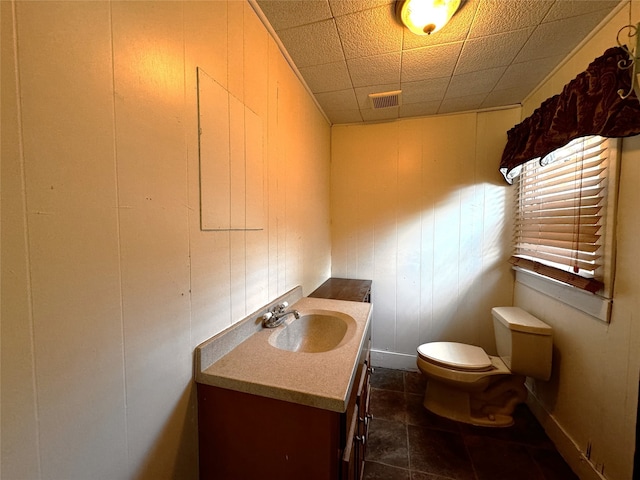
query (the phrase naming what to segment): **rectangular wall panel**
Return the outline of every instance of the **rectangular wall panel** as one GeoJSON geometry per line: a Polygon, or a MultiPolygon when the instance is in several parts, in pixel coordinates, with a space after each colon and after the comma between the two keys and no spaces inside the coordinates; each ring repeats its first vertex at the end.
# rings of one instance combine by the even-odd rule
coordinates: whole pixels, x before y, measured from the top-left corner
{"type": "Polygon", "coordinates": [[[231,207],[230,148],[229,131],[230,133],[229,96],[226,90],[199,67],[198,72],[198,109],[199,117],[201,217],[201,229],[206,230],[214,230],[229,229],[231,225],[230,209],[231,207]]]}
{"type": "Polygon", "coordinates": [[[246,219],[245,228],[251,230],[260,230],[264,228],[264,167],[263,154],[264,150],[263,137],[263,123],[259,116],[247,107],[245,107],[245,162],[246,168],[245,172],[246,184],[246,219]]]}
{"type": "Polygon", "coordinates": [[[246,227],[246,175],[245,152],[245,121],[244,119],[245,109],[241,101],[232,95],[229,95],[229,116],[230,174],[230,228],[233,230],[244,230],[246,227]]]}

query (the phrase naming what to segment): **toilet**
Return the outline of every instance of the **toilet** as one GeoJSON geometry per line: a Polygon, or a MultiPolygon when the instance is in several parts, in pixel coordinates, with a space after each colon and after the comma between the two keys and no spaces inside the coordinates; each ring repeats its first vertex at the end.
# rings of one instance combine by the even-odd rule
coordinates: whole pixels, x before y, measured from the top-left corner
{"type": "Polygon", "coordinates": [[[525,381],[526,376],[547,381],[551,375],[552,351],[552,330],[550,326],[518,307],[493,307],[492,312],[494,332],[498,356],[489,356],[481,347],[453,342],[433,342],[420,345],[417,350],[417,365],[420,371],[428,377],[428,381],[423,403],[425,408],[438,415],[454,420],[480,426],[507,427],[513,424],[513,412],[517,404],[524,402],[527,396],[525,381]]]}

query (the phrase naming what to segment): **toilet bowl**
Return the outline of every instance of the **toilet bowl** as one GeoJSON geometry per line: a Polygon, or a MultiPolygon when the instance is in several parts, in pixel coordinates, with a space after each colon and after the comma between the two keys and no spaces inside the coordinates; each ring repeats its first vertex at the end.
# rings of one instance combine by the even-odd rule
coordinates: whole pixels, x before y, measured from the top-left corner
{"type": "Polygon", "coordinates": [[[454,342],[433,342],[420,345],[417,350],[417,367],[428,379],[423,405],[432,412],[449,419],[480,426],[506,427],[513,424],[513,412],[516,405],[525,401],[527,396],[525,384],[526,375],[547,381],[551,374],[552,334],[551,327],[518,307],[494,307],[492,311],[496,344],[499,356],[490,356],[481,347],[454,342]]]}

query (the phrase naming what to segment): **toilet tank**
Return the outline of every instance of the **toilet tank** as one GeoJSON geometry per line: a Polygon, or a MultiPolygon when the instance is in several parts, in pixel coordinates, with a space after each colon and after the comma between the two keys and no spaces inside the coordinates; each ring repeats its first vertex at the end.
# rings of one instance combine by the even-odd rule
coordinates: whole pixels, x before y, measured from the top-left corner
{"type": "Polygon", "coordinates": [[[552,328],[548,325],[532,315],[518,307],[493,307],[492,312],[497,352],[512,373],[523,375],[542,380],[548,380],[551,375],[552,353],[552,328]]]}

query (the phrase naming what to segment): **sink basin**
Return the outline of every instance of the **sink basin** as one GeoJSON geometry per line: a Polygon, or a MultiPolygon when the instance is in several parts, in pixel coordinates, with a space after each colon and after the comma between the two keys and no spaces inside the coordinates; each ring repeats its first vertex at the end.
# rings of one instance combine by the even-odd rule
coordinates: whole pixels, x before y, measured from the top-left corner
{"type": "Polygon", "coordinates": [[[269,336],[269,343],[279,349],[294,352],[316,353],[330,351],[346,343],[355,331],[356,321],[348,315],[339,312],[327,311],[311,311],[302,313],[299,319],[293,319],[283,327],[279,327],[269,336]]]}

